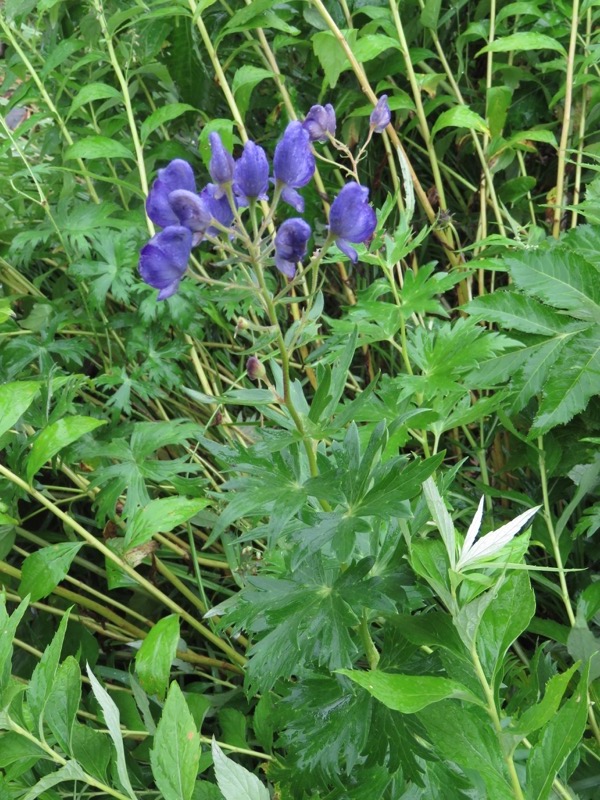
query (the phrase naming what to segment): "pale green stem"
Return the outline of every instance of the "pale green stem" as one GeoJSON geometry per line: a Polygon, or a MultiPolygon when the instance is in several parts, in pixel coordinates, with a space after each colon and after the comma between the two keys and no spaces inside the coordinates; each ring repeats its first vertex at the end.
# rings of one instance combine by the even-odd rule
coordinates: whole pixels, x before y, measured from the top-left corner
{"type": "Polygon", "coordinates": [[[577,33],[579,21],[579,0],[573,0],[571,14],[571,28],[569,46],[566,67],[564,108],[561,135],[559,145],[556,190],[556,201],[552,231],[552,236],[557,239],[560,234],[561,219],[562,215],[565,180],[566,154],[569,138],[571,125],[573,89],[577,33]]]}
{"type": "MultiPolygon", "coordinates": [[[[576,166],[573,193],[573,204],[575,208],[572,215],[571,227],[575,229],[578,219],[578,215],[577,206],[580,200],[585,136],[586,128],[587,96],[586,83],[582,84],[582,96],[580,112],[576,166]]],[[[590,6],[587,12],[586,18],[585,51],[589,53],[592,30],[592,10],[590,6]]],[[[583,74],[586,75],[588,71],[587,65],[584,69],[583,74]]]]}

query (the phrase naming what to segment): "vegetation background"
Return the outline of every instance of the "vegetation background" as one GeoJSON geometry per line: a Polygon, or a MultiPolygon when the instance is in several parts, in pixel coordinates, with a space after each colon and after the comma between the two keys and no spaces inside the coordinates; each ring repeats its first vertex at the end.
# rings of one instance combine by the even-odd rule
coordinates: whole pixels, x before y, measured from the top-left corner
{"type": "MultiPolygon", "coordinates": [[[[458,0],[148,0],[4,0],[0,7],[0,573],[0,798],[163,797],[167,800],[505,798],[594,800],[600,778],[599,655],[600,229],[600,4],[591,0],[458,0]],[[236,262],[202,245],[178,293],[162,303],[137,274],[139,249],[152,233],[143,204],[159,168],[180,157],[207,180],[208,135],[215,130],[237,157],[249,137],[271,154],[287,123],[321,102],[335,105],[338,139],[356,156],[369,135],[369,114],[385,92],[393,123],[371,139],[357,168],[379,218],[374,239],[355,266],[334,248],[290,290],[269,262],[262,285],[236,262]],[[478,552],[463,539],[484,495],[483,532],[498,531],[478,552]],[[539,510],[524,534],[501,526],[537,505],[539,510]],[[245,373],[251,354],[266,366],[260,386],[245,373]]],[[[329,204],[346,180],[348,160],[330,143],[318,146],[318,173],[303,192],[315,247],[324,240],[329,204]]]]}

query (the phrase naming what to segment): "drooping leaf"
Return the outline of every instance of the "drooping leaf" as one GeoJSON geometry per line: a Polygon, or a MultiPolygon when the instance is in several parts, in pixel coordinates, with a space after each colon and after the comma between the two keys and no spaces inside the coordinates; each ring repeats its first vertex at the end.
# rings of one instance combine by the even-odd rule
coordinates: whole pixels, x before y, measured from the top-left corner
{"type": "Polygon", "coordinates": [[[62,766],[46,775],[42,778],[22,796],[23,800],[34,800],[41,795],[47,792],[53,787],[65,781],[82,781],[85,783],[86,776],[82,768],[76,761],[70,760],[62,766]]]}
{"type": "Polygon", "coordinates": [[[150,759],[154,779],[165,800],[190,800],[193,792],[197,774],[200,755],[200,742],[198,733],[183,694],[177,683],[172,682],[154,738],[150,759]]]}
{"type": "Polygon", "coordinates": [[[573,675],[577,669],[576,664],[562,673],[554,676],[547,682],[542,700],[538,703],[526,709],[510,729],[520,736],[528,736],[532,732],[542,727],[552,720],[559,706],[563,696],[573,675]]]}
{"type": "Polygon", "coordinates": [[[165,694],[169,681],[171,665],[176,653],[179,637],[179,617],[173,614],[161,619],[153,626],[144,640],[136,655],[135,661],[137,674],[141,685],[150,696],[156,694],[161,700],[165,694]]]}
{"type": "Polygon", "coordinates": [[[35,602],[51,593],[67,574],[73,560],[82,546],[83,542],[63,542],[38,549],[25,558],[22,567],[22,574],[19,592],[22,596],[29,594],[31,598],[31,602],[35,602]]]}

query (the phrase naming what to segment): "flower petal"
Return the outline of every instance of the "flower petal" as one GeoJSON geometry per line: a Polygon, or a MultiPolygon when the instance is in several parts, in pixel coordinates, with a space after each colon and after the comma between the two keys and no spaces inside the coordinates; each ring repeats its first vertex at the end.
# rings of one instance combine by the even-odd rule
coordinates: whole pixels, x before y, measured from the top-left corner
{"type": "Polygon", "coordinates": [[[171,295],[176,289],[187,268],[192,245],[192,233],[188,228],[181,226],[171,226],[153,237],[142,249],[140,253],[139,270],[142,279],[151,286],[160,290],[159,300],[171,295]]]}
{"type": "Polygon", "coordinates": [[[303,197],[294,189],[288,186],[286,186],[281,193],[282,200],[291,206],[300,213],[303,213],[305,205],[303,197]]]}
{"type": "Polygon", "coordinates": [[[178,220],[179,224],[188,228],[194,232],[204,234],[210,223],[212,218],[211,212],[206,202],[198,195],[192,192],[185,190],[175,190],[169,194],[169,202],[178,220]]]}

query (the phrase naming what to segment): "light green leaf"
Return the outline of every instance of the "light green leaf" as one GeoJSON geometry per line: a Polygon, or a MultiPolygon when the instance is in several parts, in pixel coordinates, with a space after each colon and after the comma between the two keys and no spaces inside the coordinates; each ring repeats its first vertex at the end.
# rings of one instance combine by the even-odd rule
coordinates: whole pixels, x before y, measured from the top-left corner
{"type": "Polygon", "coordinates": [[[120,727],[120,716],[118,708],[108,693],[101,685],[90,668],[89,664],[86,664],[86,669],[93,693],[102,710],[105,722],[116,751],[116,762],[117,772],[121,785],[131,800],[137,800],[131,784],[127,770],[123,740],[120,727]]]}
{"type": "Polygon", "coordinates": [[[369,61],[380,56],[386,50],[391,49],[401,49],[398,40],[382,34],[368,34],[361,37],[352,47],[353,55],[362,63],[369,61]]]}
{"type": "Polygon", "coordinates": [[[500,136],[504,127],[508,111],[512,101],[513,92],[508,86],[494,86],[488,88],[486,94],[486,117],[491,136],[500,136]]]}
{"type": "Polygon", "coordinates": [[[507,52],[523,50],[554,50],[566,55],[566,52],[561,44],[555,39],[547,35],[536,32],[518,32],[513,34],[496,39],[494,42],[481,49],[476,55],[477,58],[481,53],[492,52],[507,52]]]}
{"type": "Polygon", "coordinates": [[[268,790],[255,775],[226,756],[213,738],[212,747],[213,763],[218,786],[226,800],[269,800],[270,795],[268,790]]]}
{"type": "Polygon", "coordinates": [[[156,732],[150,756],[151,767],[155,782],[165,800],[190,800],[196,780],[200,755],[200,745],[199,736],[184,696],[177,683],[172,682],[156,732]]]}
{"type": "Polygon", "coordinates": [[[533,298],[510,291],[497,291],[492,294],[484,295],[473,300],[463,307],[466,312],[480,319],[499,323],[502,327],[545,336],[553,336],[564,329],[568,325],[573,321],[533,298]]]}
{"type": "Polygon", "coordinates": [[[517,735],[524,737],[547,724],[554,716],[559,706],[563,696],[574,673],[579,667],[575,663],[571,668],[559,675],[555,675],[547,682],[542,700],[533,706],[525,710],[511,728],[517,735]]]}
{"type": "Polygon", "coordinates": [[[74,159],[122,158],[127,159],[134,159],[134,155],[130,149],[118,141],[101,135],[93,135],[80,140],[68,147],[64,157],[65,160],[74,159]]]}
{"type": "Polygon", "coordinates": [[[489,134],[489,129],[484,119],[478,114],[466,106],[456,106],[441,113],[437,119],[432,129],[432,136],[442,129],[450,127],[459,128],[464,128],[489,134]]]}
{"type": "Polygon", "coordinates": [[[60,450],[78,439],[85,434],[107,423],[107,421],[85,416],[74,416],[60,419],[44,428],[38,435],[33,443],[27,465],[27,479],[30,484],[32,478],[44,464],[55,456],[60,450]]]}
{"type": "Polygon", "coordinates": [[[68,656],[58,668],[46,707],[45,716],[45,721],[63,751],[72,755],[72,732],[81,698],[81,674],[78,662],[73,656],[68,656]]]}
{"type": "Polygon", "coordinates": [[[0,386],[0,436],[13,427],[30,405],[40,389],[41,383],[33,381],[18,381],[4,384],[0,386]]]}
{"type": "Polygon", "coordinates": [[[126,550],[139,546],[150,540],[155,533],[162,532],[168,532],[188,521],[208,505],[208,500],[201,498],[190,498],[175,496],[167,498],[159,498],[151,501],[141,509],[137,509],[130,519],[125,536],[124,545],[126,550]]]}
{"type": "Polygon", "coordinates": [[[441,0],[425,0],[422,12],[421,11],[420,21],[422,26],[431,30],[437,30],[439,16],[441,8],[441,0]]]}
{"type": "Polygon", "coordinates": [[[484,670],[494,680],[502,666],[504,657],[509,647],[526,629],[535,611],[535,598],[527,572],[523,571],[513,573],[502,583],[492,601],[483,614],[476,639],[476,645],[484,670]]]}
{"type": "Polygon", "coordinates": [[[478,701],[463,684],[443,677],[431,676],[407,675],[392,673],[387,673],[377,670],[366,672],[345,669],[341,669],[337,672],[345,675],[364,688],[379,701],[389,708],[407,714],[415,713],[431,704],[450,698],[454,698],[478,703],[478,701]]]}
{"type": "Polygon", "coordinates": [[[428,507],[434,521],[442,538],[452,567],[454,568],[456,561],[456,538],[454,524],[449,514],[435,482],[432,478],[428,478],[423,484],[423,490],[428,507]]]}
{"type": "Polygon", "coordinates": [[[250,65],[244,65],[237,70],[234,76],[232,84],[232,90],[241,113],[243,118],[248,110],[253,89],[265,79],[271,79],[275,76],[272,71],[250,65]]]}
{"type": "Polygon", "coordinates": [[[150,134],[162,125],[180,116],[189,111],[196,111],[194,106],[184,103],[170,103],[156,109],[142,124],[140,130],[140,137],[143,144],[150,135],[150,134]]]}
{"type": "Polygon", "coordinates": [[[11,674],[11,661],[13,649],[13,640],[18,626],[29,604],[29,598],[24,599],[15,610],[12,615],[8,615],[6,609],[6,598],[4,592],[0,592],[0,698],[9,682],[11,674]]]}
{"type": "Polygon", "coordinates": [[[51,593],[58,584],[64,579],[75,556],[84,542],[64,542],[41,548],[26,557],[23,563],[19,592],[21,596],[31,594],[31,602],[35,602],[51,593]]]}
{"type": "MultiPolygon", "coordinates": [[[[314,52],[322,67],[325,77],[327,83],[330,88],[334,89],[341,73],[351,67],[346,55],[339,43],[330,31],[321,31],[312,35],[312,43],[314,52]]],[[[342,32],[351,47],[353,47],[356,40],[357,34],[356,30],[346,30],[342,32]]]]}
{"type": "Polygon", "coordinates": [[[86,776],[80,765],[75,761],[67,761],[64,765],[40,779],[28,792],[21,797],[21,800],[33,800],[53,787],[65,781],[86,781],[86,776]]]}
{"type": "Polygon", "coordinates": [[[85,104],[97,100],[111,98],[121,98],[121,93],[114,87],[104,83],[99,82],[95,82],[83,86],[75,96],[72,102],[67,118],[71,116],[75,111],[85,104]]]}
{"type": "Polygon", "coordinates": [[[527,764],[527,784],[529,791],[528,796],[534,800],[547,800],[550,796],[554,779],[569,755],[579,744],[585,730],[588,710],[587,699],[588,669],[585,667],[577,688],[572,696],[547,724],[540,739],[530,752],[527,764]]]}
{"type": "Polygon", "coordinates": [[[170,671],[172,662],[175,657],[180,633],[178,616],[174,614],[163,618],[153,626],[144,640],[135,658],[136,672],[142,687],[150,695],[157,695],[161,700],[164,696],[169,682],[170,671]]]}
{"type": "Polygon", "coordinates": [[[33,720],[40,733],[40,736],[43,740],[43,727],[45,707],[52,690],[57,671],[69,616],[69,609],[62,617],[57,630],[52,640],[45,650],[32,675],[27,691],[27,700],[33,720]]]}

